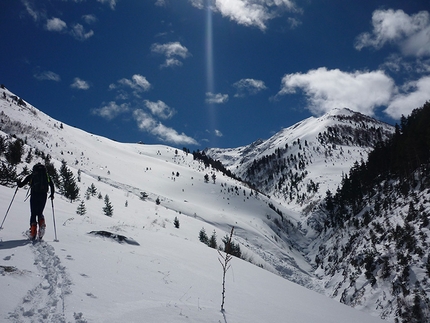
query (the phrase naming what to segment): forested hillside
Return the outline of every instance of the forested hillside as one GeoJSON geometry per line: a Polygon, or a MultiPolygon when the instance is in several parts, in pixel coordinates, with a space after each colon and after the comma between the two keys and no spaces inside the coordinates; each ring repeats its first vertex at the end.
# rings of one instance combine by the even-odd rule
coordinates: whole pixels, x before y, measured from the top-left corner
{"type": "Polygon", "coordinates": [[[426,103],[423,107],[417,109],[408,117],[402,117],[400,126],[396,126],[395,134],[390,140],[378,143],[376,147],[369,155],[368,160],[356,164],[344,178],[340,187],[335,193],[327,191],[323,211],[327,216],[321,239],[314,243],[319,252],[315,259],[318,275],[327,281],[326,285],[331,291],[331,295],[346,304],[361,308],[371,307],[380,311],[383,318],[393,318],[399,322],[428,322],[430,318],[429,280],[430,276],[430,232],[429,228],[430,198],[430,103],[426,103]]]}

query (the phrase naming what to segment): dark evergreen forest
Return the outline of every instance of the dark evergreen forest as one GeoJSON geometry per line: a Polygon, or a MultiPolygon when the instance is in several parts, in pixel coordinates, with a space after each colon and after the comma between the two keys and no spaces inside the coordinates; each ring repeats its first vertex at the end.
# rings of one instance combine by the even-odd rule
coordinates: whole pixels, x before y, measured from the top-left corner
{"type": "Polygon", "coordinates": [[[326,225],[331,226],[341,225],[353,215],[359,212],[366,204],[365,196],[373,196],[375,186],[384,182],[397,180],[396,189],[400,191],[403,195],[407,195],[410,190],[418,185],[423,189],[430,187],[429,177],[430,165],[430,102],[427,102],[423,107],[416,109],[407,117],[402,116],[400,125],[396,124],[396,130],[393,138],[378,143],[374,150],[370,152],[367,161],[357,162],[348,174],[344,176],[341,186],[334,195],[328,190],[325,200],[325,205],[330,216],[326,225]]]}

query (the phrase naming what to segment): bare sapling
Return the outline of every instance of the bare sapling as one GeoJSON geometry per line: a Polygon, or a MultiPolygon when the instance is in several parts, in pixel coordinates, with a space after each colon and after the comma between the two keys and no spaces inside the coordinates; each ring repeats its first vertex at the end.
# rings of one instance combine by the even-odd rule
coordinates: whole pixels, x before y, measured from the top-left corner
{"type": "Polygon", "coordinates": [[[231,251],[231,244],[234,228],[235,227],[232,227],[230,235],[225,243],[225,254],[223,254],[218,250],[219,257],[218,259],[221,265],[223,270],[222,285],[222,297],[221,308],[221,312],[224,312],[225,294],[225,283],[226,273],[230,267],[229,261],[230,262],[232,258],[231,251]]]}

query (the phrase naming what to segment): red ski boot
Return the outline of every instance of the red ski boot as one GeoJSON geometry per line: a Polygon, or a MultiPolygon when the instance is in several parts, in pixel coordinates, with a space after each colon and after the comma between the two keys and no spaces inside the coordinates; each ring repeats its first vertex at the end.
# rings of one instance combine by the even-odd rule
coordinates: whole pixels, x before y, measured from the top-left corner
{"type": "Polygon", "coordinates": [[[38,235],[39,239],[42,239],[45,233],[46,223],[45,225],[45,220],[46,219],[42,218],[40,219],[39,220],[39,233],[38,235]]]}
{"type": "Polygon", "coordinates": [[[29,236],[30,240],[34,240],[36,238],[37,232],[37,224],[32,224],[29,231],[29,236]]]}

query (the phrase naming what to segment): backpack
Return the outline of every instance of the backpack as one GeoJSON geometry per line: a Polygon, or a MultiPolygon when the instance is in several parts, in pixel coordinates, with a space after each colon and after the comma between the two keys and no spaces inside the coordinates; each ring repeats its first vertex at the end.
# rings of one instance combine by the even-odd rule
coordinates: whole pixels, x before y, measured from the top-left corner
{"type": "Polygon", "coordinates": [[[32,192],[48,193],[49,183],[49,178],[45,166],[39,163],[33,167],[31,183],[31,188],[32,192]]]}

